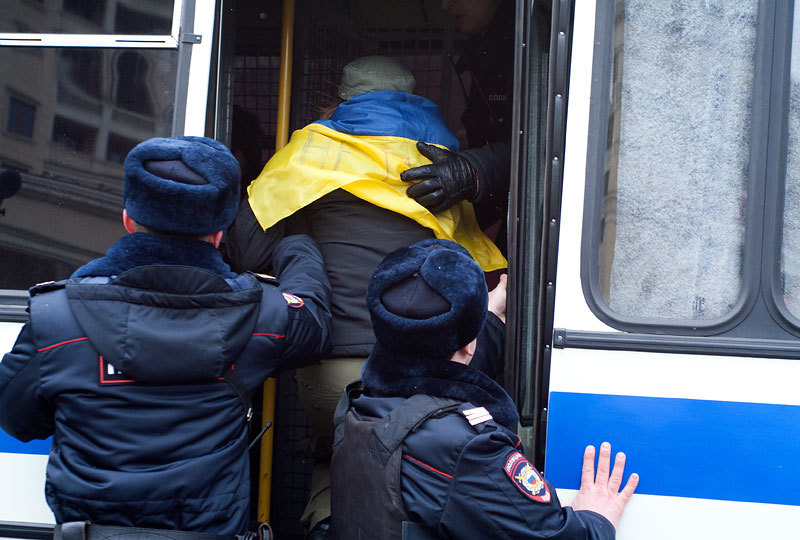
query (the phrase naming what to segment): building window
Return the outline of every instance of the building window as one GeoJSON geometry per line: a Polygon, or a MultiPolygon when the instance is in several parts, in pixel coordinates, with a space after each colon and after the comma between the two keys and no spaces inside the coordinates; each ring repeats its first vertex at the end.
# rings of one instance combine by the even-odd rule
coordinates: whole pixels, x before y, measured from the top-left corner
{"type": "Polygon", "coordinates": [[[0,6],[8,9],[0,9],[0,33],[14,32],[44,34],[101,34],[168,35],[172,32],[173,15],[175,10],[174,0],[46,0],[0,0],[0,6]],[[23,21],[25,29],[19,28],[19,21],[23,21]]]}
{"type": "Polygon", "coordinates": [[[9,97],[8,120],[6,128],[8,132],[20,135],[25,137],[32,138],[33,132],[35,113],[36,107],[14,97],[9,97]]]}
{"type": "Polygon", "coordinates": [[[97,132],[95,128],[61,117],[57,116],[54,119],[52,140],[57,144],[71,150],[88,154],[93,153],[94,149],[97,132]]]}
{"type": "Polygon", "coordinates": [[[108,142],[106,150],[106,160],[110,162],[122,164],[129,151],[137,144],[137,141],[111,133],[108,137],[108,142]]]}
{"type": "Polygon", "coordinates": [[[63,5],[64,11],[68,12],[99,25],[102,23],[106,8],[106,0],[64,0],[63,5]]]}
{"type": "Polygon", "coordinates": [[[88,95],[95,98],[100,98],[102,91],[102,53],[98,50],[79,48],[73,49],[65,49],[61,51],[61,57],[67,67],[67,71],[70,82],[82,90],[88,95]]]}
{"type": "MultiPolygon", "coordinates": [[[[171,17],[171,5],[169,11],[160,9],[167,6],[159,6],[161,13],[155,13],[136,10],[119,3],[116,7],[114,26],[115,33],[122,34],[140,34],[157,35],[161,34],[166,35],[170,34],[172,22],[171,17]]],[[[155,9],[152,7],[144,8],[149,11],[155,9]]]]}
{"type": "Polygon", "coordinates": [[[147,82],[149,70],[149,64],[147,58],[137,52],[123,52],[117,58],[117,73],[116,104],[121,108],[144,115],[152,116],[154,111],[147,82]]]}

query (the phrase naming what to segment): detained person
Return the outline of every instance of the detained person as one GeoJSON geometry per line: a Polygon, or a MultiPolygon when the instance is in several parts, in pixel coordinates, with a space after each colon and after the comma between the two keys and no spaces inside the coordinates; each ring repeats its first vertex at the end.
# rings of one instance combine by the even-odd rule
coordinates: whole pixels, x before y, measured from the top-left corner
{"type": "MultiPolygon", "coordinates": [[[[458,149],[458,142],[445,124],[435,103],[414,93],[415,78],[404,66],[386,57],[373,56],[356,59],[345,66],[338,96],[341,101],[328,119],[317,121],[293,133],[288,144],[273,156],[248,191],[248,197],[228,235],[228,257],[235,269],[270,272],[273,246],[285,235],[295,231],[305,231],[320,244],[332,288],[333,350],[321,362],[295,371],[299,395],[310,417],[312,436],[308,450],[316,459],[309,502],[302,519],[310,538],[327,538],[330,514],[329,465],[333,432],[333,411],[346,384],[360,377],[362,365],[375,340],[364,298],[369,278],[380,261],[393,250],[428,238],[445,238],[462,244],[487,271],[506,267],[506,261],[491,240],[479,229],[471,204],[465,201],[435,215],[405,194],[409,185],[400,180],[400,174],[410,167],[430,162],[414,146],[420,140],[439,148],[458,149]]],[[[499,366],[486,366],[487,370],[498,370],[499,366]]]]}

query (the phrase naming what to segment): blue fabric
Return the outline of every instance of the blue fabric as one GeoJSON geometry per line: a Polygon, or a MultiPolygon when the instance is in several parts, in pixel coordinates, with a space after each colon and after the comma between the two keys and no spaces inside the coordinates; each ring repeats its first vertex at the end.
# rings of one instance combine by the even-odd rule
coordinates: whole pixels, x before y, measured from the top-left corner
{"type": "Polygon", "coordinates": [[[397,91],[386,90],[361,94],[339,105],[330,120],[321,120],[316,122],[339,132],[359,136],[392,136],[441,145],[455,152],[459,150],[459,142],[446,125],[436,104],[424,97],[397,91]]]}
{"type": "Polygon", "coordinates": [[[72,280],[50,289],[35,289],[30,301],[31,321],[24,326],[13,349],[0,364],[0,428],[23,442],[53,436],[47,471],[46,498],[58,522],[89,519],[94,523],[241,535],[249,525],[249,484],[248,435],[242,403],[233,389],[220,378],[231,365],[251,392],[278,370],[304,365],[326,355],[330,348],[329,286],[319,250],[309,237],[294,236],[283,239],[274,250],[275,272],[281,282],[259,283],[253,275],[237,279],[236,291],[223,276],[228,273],[210,253],[196,255],[201,266],[187,266],[189,256],[176,239],[154,239],[132,234],[116,244],[107,257],[86,267],[120,274],[111,281],[97,277],[72,280]],[[281,293],[295,294],[304,300],[303,307],[290,307],[281,293]],[[136,266],[146,261],[158,264],[136,266]]]}

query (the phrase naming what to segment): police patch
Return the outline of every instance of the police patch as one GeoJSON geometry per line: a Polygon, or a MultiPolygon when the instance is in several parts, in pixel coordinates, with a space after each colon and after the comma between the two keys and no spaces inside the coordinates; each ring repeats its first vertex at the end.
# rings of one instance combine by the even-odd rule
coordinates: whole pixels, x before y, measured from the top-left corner
{"type": "Polygon", "coordinates": [[[101,356],[99,356],[99,369],[100,383],[105,385],[106,384],[135,383],[136,381],[131,378],[126,376],[109,362],[101,356]]]}
{"type": "Polygon", "coordinates": [[[540,474],[520,452],[514,451],[508,458],[504,467],[505,472],[513,483],[527,496],[536,502],[547,503],[551,502],[551,496],[547,485],[540,474]]]}
{"type": "Polygon", "coordinates": [[[295,295],[287,293],[281,293],[289,306],[295,308],[301,308],[304,304],[303,300],[299,297],[295,295]]]}

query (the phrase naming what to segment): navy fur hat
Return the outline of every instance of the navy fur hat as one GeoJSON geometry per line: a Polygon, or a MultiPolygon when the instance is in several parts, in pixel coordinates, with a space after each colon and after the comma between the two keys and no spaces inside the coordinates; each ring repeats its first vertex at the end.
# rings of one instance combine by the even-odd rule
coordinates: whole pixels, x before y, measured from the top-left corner
{"type": "Polygon", "coordinates": [[[140,143],[129,152],[124,164],[125,181],[124,192],[124,202],[128,215],[139,224],[160,231],[185,235],[204,235],[227,229],[235,217],[239,202],[239,187],[240,169],[237,161],[225,145],[210,138],[191,136],[168,138],[153,138],[140,143]]]}
{"type": "Polygon", "coordinates": [[[432,358],[448,359],[457,351],[477,337],[484,323],[488,308],[488,293],[483,271],[466,250],[454,241],[431,239],[394,251],[380,263],[370,281],[366,297],[376,339],[388,349],[432,358]]]}

